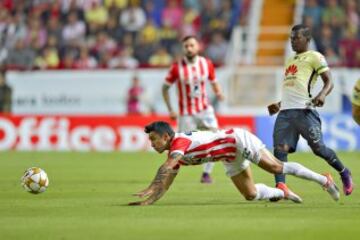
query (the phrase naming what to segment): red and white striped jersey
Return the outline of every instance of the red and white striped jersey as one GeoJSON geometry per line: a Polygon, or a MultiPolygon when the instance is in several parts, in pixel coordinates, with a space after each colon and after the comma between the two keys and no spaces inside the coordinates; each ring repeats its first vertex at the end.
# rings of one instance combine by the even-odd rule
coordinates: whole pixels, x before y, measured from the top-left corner
{"type": "Polygon", "coordinates": [[[192,115],[200,112],[208,107],[209,103],[206,91],[206,87],[205,84],[207,79],[211,82],[215,82],[216,80],[215,72],[213,64],[210,60],[205,58],[201,56],[197,56],[192,64],[185,58],[177,62],[173,63],[170,69],[166,78],[166,84],[171,85],[177,82],[178,97],[179,111],[180,115],[192,115]]]}
{"type": "Polygon", "coordinates": [[[233,129],[228,130],[219,130],[215,132],[211,131],[203,131],[183,133],[176,133],[170,145],[169,155],[176,152],[180,153],[184,155],[182,159],[179,162],[180,165],[196,165],[201,164],[207,162],[211,162],[223,160],[224,161],[231,161],[235,160],[237,151],[237,142],[235,134],[233,129]]]}

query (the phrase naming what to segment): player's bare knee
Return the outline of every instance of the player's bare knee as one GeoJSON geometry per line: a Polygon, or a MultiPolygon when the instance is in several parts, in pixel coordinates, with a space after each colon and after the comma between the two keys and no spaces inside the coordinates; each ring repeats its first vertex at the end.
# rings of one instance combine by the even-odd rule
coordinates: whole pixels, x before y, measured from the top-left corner
{"type": "Polygon", "coordinates": [[[288,153],[290,149],[289,145],[285,144],[280,144],[275,146],[275,151],[281,152],[284,153],[288,153]]]}
{"type": "Polygon", "coordinates": [[[257,194],[256,190],[250,192],[248,192],[244,194],[243,193],[244,198],[248,201],[252,201],[256,198],[257,194]]]}

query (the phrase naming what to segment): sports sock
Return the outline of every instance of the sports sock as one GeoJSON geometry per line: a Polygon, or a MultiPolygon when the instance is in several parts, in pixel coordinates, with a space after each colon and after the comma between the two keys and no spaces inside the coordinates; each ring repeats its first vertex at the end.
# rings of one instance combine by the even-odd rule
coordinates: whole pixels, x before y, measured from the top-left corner
{"type": "Polygon", "coordinates": [[[203,166],[203,172],[209,174],[211,174],[212,171],[215,163],[213,162],[207,162],[209,163],[205,163],[203,166]]]}
{"type": "Polygon", "coordinates": [[[283,164],[283,173],[292,175],[305,179],[313,181],[318,183],[322,186],[326,184],[327,180],[327,178],[326,177],[311,170],[298,163],[294,162],[288,162],[283,164]]]}
{"type": "MultiPolygon", "coordinates": [[[[287,162],[288,161],[287,158],[288,153],[286,152],[280,151],[275,149],[274,152],[274,156],[278,159],[283,162],[287,162]]],[[[275,174],[275,181],[276,183],[281,182],[285,183],[285,175],[283,174],[275,174]]]]}
{"type": "Polygon", "coordinates": [[[312,149],[314,153],[318,156],[322,158],[331,166],[340,173],[346,168],[344,166],[334,151],[331,149],[322,144],[322,145],[315,147],[313,145],[312,149]]]}
{"type": "Polygon", "coordinates": [[[260,183],[256,184],[255,185],[257,193],[255,199],[256,200],[264,200],[272,198],[284,198],[284,193],[282,190],[275,188],[269,187],[264,184],[260,183]]]}

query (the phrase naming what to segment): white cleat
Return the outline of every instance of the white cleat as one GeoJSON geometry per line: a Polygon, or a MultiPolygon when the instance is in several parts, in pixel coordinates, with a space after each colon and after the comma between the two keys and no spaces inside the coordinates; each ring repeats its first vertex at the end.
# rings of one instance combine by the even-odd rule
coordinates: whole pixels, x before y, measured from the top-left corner
{"type": "Polygon", "coordinates": [[[326,190],[335,201],[338,201],[340,198],[340,193],[338,188],[333,180],[333,179],[330,173],[325,173],[327,174],[323,174],[327,179],[327,181],[325,185],[323,186],[324,190],[326,190]]]}
{"type": "Polygon", "coordinates": [[[302,203],[302,201],[301,197],[296,194],[290,190],[288,190],[288,193],[286,197],[285,195],[285,199],[291,200],[292,201],[296,203],[302,203]]]}
{"type": "Polygon", "coordinates": [[[290,200],[296,203],[302,203],[302,201],[301,197],[300,197],[289,189],[285,183],[280,183],[282,182],[278,183],[276,187],[279,189],[281,189],[284,193],[284,199],[290,200]]]}

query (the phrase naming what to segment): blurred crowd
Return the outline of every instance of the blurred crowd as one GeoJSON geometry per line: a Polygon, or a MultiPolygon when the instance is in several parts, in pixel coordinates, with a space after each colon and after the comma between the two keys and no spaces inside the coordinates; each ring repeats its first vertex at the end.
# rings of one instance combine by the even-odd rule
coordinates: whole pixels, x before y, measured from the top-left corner
{"type": "Polygon", "coordinates": [[[167,66],[181,54],[181,46],[178,41],[185,35],[195,35],[202,40],[204,50],[203,54],[211,58],[216,65],[223,65],[231,31],[236,24],[243,24],[250,0],[31,0],[2,0],[0,11],[0,64],[6,65],[8,69],[71,69],[116,68],[156,67],[167,66]]]}
{"type": "Polygon", "coordinates": [[[315,43],[317,49],[324,54],[329,64],[333,66],[356,67],[360,67],[360,0],[305,0],[306,5],[304,10],[304,14],[303,18],[304,24],[310,27],[315,43]]]}

